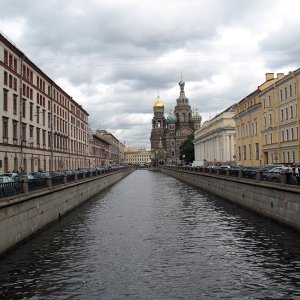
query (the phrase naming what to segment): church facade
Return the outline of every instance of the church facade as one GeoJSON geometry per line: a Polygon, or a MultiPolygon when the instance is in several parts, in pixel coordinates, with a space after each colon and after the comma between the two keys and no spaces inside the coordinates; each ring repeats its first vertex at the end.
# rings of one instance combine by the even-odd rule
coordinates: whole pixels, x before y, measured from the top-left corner
{"type": "Polygon", "coordinates": [[[175,109],[170,111],[169,115],[165,119],[164,112],[164,105],[159,97],[153,106],[154,115],[152,119],[152,127],[150,140],[151,142],[151,149],[155,154],[157,164],[179,164],[183,161],[180,158],[180,146],[195,130],[200,129],[202,119],[197,110],[194,114],[189,104],[189,100],[185,95],[185,82],[181,80],[179,83],[180,89],[180,93],[179,97],[176,101],[175,109]]]}

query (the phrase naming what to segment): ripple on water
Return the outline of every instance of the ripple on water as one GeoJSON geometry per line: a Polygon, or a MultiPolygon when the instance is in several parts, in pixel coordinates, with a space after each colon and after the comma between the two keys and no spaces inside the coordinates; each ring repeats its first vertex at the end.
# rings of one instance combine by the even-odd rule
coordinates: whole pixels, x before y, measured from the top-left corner
{"type": "Polygon", "coordinates": [[[17,299],[196,299],[295,299],[299,297],[300,251],[299,234],[263,219],[214,196],[208,194],[162,174],[145,171],[137,171],[63,218],[60,222],[49,228],[0,260],[1,297],[17,299]]]}

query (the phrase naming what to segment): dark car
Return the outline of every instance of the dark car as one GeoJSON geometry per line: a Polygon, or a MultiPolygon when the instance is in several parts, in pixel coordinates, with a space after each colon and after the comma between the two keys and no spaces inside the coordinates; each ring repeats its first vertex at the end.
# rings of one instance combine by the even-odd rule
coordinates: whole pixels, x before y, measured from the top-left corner
{"type": "Polygon", "coordinates": [[[87,173],[89,173],[89,169],[87,168],[78,168],[78,172],[81,173],[89,174],[87,173]]]}

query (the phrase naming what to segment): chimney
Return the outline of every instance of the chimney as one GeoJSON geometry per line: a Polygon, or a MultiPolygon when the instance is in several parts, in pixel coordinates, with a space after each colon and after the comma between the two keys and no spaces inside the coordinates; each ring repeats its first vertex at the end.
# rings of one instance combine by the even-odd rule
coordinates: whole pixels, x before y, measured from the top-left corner
{"type": "Polygon", "coordinates": [[[266,78],[266,82],[267,81],[274,79],[274,73],[267,73],[265,74],[266,78]]]}
{"type": "Polygon", "coordinates": [[[280,80],[284,78],[284,76],[285,78],[284,73],[277,73],[277,80],[280,80]]]}

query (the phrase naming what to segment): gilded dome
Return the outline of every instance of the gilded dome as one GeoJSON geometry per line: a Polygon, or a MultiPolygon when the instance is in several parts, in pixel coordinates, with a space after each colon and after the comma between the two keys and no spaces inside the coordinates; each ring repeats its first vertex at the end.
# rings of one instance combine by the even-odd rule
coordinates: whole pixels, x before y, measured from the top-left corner
{"type": "Polygon", "coordinates": [[[153,106],[153,108],[164,108],[164,105],[161,101],[159,97],[158,97],[156,101],[153,106]]]}

